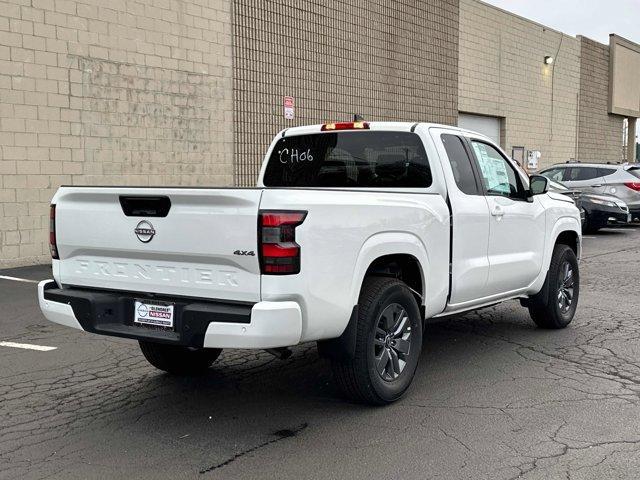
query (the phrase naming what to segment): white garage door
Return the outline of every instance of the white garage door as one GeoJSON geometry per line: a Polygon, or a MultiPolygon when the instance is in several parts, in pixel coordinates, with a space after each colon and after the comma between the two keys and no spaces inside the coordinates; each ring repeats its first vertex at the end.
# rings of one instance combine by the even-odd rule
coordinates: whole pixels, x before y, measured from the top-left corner
{"type": "Polygon", "coordinates": [[[500,145],[500,119],[496,117],[484,116],[460,113],[459,116],[458,126],[470,130],[480,133],[492,139],[496,144],[500,145]]]}

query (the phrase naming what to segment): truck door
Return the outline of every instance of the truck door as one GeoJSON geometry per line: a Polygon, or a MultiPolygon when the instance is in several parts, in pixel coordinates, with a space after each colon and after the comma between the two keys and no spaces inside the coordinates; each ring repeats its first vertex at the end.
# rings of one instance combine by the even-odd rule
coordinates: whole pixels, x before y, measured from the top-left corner
{"type": "Polygon", "coordinates": [[[488,204],[474,170],[477,168],[471,160],[471,153],[467,144],[457,131],[434,130],[432,135],[441,157],[444,172],[448,187],[449,203],[452,215],[451,266],[450,305],[473,301],[486,296],[486,288],[489,270],[488,252],[489,230],[490,225],[488,204]]]}
{"type": "Polygon", "coordinates": [[[533,197],[533,202],[528,201],[523,181],[516,169],[500,152],[496,147],[483,140],[471,139],[471,143],[481,174],[481,178],[490,213],[490,229],[488,249],[489,269],[487,288],[489,295],[502,294],[527,287],[538,275],[542,267],[545,237],[545,210],[537,197],[533,197]]]}

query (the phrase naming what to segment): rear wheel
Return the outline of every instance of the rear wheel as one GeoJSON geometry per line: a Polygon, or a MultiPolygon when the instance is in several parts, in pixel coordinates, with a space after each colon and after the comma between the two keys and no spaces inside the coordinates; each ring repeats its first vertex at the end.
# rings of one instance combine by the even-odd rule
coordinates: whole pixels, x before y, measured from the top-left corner
{"type": "Polygon", "coordinates": [[[222,351],[221,349],[214,349],[194,348],[140,341],[139,344],[142,352],[147,361],[156,368],[175,375],[194,375],[204,373],[215,361],[219,356],[222,351]]]}
{"type": "Polygon", "coordinates": [[[532,318],[537,325],[542,328],[555,329],[565,328],[572,321],[576,311],[579,297],[579,268],[575,253],[568,245],[557,244],[554,249],[550,267],[542,290],[529,300],[529,311],[532,318]]]}
{"type": "Polygon", "coordinates": [[[346,396],[355,401],[377,405],[388,404],[402,397],[412,382],[417,366],[422,346],[422,326],[421,315],[415,298],[410,289],[402,282],[396,279],[380,277],[371,277],[365,279],[359,301],[355,357],[351,360],[333,360],[332,365],[336,381],[339,387],[346,396]]]}

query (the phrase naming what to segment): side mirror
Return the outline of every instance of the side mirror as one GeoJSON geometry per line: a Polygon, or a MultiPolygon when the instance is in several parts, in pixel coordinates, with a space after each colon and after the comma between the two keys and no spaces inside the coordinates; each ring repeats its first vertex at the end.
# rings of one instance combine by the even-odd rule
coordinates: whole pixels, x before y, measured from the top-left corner
{"type": "Polygon", "coordinates": [[[529,193],[530,197],[547,193],[549,189],[549,182],[547,178],[541,175],[532,175],[530,178],[530,189],[529,193]]]}

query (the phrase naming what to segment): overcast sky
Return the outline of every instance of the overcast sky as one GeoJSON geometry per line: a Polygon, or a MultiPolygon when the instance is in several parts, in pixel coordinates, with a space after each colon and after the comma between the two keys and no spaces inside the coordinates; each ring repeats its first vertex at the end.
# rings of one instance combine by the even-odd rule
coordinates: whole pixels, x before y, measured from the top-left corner
{"type": "Polygon", "coordinates": [[[640,44],[640,0],[484,0],[484,1],[574,36],[580,34],[606,44],[609,44],[609,33],[616,33],[640,44]]]}

